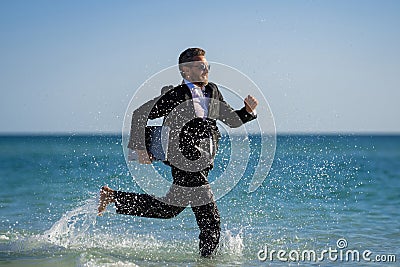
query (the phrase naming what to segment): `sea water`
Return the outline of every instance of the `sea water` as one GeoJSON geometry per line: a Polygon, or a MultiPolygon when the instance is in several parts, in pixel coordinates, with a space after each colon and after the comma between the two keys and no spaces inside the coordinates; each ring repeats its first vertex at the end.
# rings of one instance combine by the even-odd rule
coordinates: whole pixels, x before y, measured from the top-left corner
{"type": "MultiPolygon", "coordinates": [[[[116,214],[111,204],[102,217],[97,216],[98,192],[101,186],[107,184],[112,188],[125,191],[142,192],[129,172],[122,153],[121,136],[71,135],[67,136],[0,136],[0,265],[9,266],[230,266],[234,265],[253,266],[319,266],[346,265],[397,266],[400,254],[400,136],[314,135],[282,135],[277,137],[277,147],[273,164],[261,187],[252,193],[248,192],[252,171],[248,166],[237,164],[236,169],[246,168],[246,172],[232,191],[217,201],[222,223],[221,240],[216,256],[208,259],[201,258],[198,253],[198,228],[191,209],[187,208],[175,218],[166,220],[143,218],[116,214]],[[300,258],[304,252],[316,252],[316,257],[300,258]],[[360,259],[351,258],[357,250],[360,259]]],[[[229,140],[223,137],[215,168],[210,174],[210,181],[217,179],[229,154],[229,140]]],[[[149,167],[150,182],[155,168],[169,175],[168,168],[157,163],[149,167]]],[[[252,153],[257,153],[259,138],[251,135],[252,153]]]]}

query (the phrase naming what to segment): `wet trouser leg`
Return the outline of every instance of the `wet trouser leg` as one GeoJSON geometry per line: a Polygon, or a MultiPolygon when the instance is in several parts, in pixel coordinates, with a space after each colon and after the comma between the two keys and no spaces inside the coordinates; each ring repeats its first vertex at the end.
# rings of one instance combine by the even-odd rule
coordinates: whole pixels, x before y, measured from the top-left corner
{"type": "Polygon", "coordinates": [[[209,169],[198,172],[186,172],[173,167],[172,171],[174,180],[178,182],[180,186],[185,186],[196,187],[200,190],[191,193],[190,205],[195,215],[198,226],[200,230],[199,238],[200,240],[199,244],[200,254],[205,257],[211,255],[215,250],[219,243],[220,235],[220,215],[207,178],[209,169]]]}
{"type": "Polygon", "coordinates": [[[150,195],[146,194],[130,193],[126,192],[116,191],[115,196],[116,201],[115,204],[117,213],[122,214],[138,216],[142,217],[155,218],[167,219],[175,217],[186,208],[181,206],[176,206],[168,204],[150,195]]]}
{"type": "Polygon", "coordinates": [[[205,257],[211,255],[215,250],[219,243],[220,233],[220,216],[215,202],[201,206],[191,207],[195,215],[197,223],[200,229],[199,240],[200,238],[199,246],[200,254],[205,257]]]}
{"type": "Polygon", "coordinates": [[[193,211],[200,230],[199,240],[200,239],[199,247],[201,256],[208,256],[212,254],[219,243],[220,233],[220,216],[210,187],[207,178],[209,169],[198,172],[188,172],[172,167],[172,175],[174,179],[174,183],[167,194],[164,198],[158,199],[153,196],[146,194],[131,193],[116,191],[115,194],[117,213],[144,217],[168,219],[176,216],[185,209],[186,206],[191,205],[193,211]],[[189,190],[194,188],[199,188],[198,191],[189,190]]]}

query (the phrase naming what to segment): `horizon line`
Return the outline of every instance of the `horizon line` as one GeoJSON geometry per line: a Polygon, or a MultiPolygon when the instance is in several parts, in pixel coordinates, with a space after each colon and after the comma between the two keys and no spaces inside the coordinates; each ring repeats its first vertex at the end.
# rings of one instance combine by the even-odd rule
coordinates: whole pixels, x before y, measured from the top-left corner
{"type": "MultiPolygon", "coordinates": [[[[285,135],[300,135],[298,136],[307,135],[319,135],[323,136],[336,135],[344,135],[367,136],[399,136],[400,132],[390,131],[283,131],[274,133],[276,136],[285,135]]],[[[106,131],[102,132],[98,131],[94,132],[89,131],[75,132],[61,131],[45,132],[47,131],[39,132],[34,131],[32,132],[27,132],[17,131],[15,132],[0,132],[0,137],[13,136],[122,136],[122,132],[106,131]]],[[[259,132],[249,133],[252,135],[259,134],[259,132]]],[[[223,133],[220,134],[224,135],[223,133]]]]}

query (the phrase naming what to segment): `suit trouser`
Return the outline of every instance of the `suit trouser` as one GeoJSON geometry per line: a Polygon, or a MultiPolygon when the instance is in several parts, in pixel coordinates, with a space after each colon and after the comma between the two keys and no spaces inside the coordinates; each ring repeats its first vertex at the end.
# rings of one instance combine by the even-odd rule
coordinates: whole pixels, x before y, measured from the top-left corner
{"type": "Polygon", "coordinates": [[[187,172],[172,166],[172,175],[174,180],[173,185],[165,197],[166,202],[153,196],[146,194],[130,193],[118,191],[115,194],[117,213],[145,217],[166,219],[175,217],[184,210],[186,206],[190,205],[195,215],[200,231],[199,240],[199,248],[201,256],[209,256],[216,248],[219,242],[220,234],[220,215],[207,179],[209,169],[198,172],[187,172]],[[193,195],[189,194],[185,191],[180,190],[174,187],[174,185],[181,187],[201,187],[203,200],[208,197],[206,204],[198,205],[194,204],[195,200],[193,195]],[[178,201],[180,205],[172,205],[174,199],[178,201]]]}

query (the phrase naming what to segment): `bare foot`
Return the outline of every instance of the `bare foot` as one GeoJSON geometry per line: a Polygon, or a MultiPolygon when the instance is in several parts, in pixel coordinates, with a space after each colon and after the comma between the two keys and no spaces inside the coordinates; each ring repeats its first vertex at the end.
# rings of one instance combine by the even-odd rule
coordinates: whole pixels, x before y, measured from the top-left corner
{"type": "Polygon", "coordinates": [[[114,195],[114,190],[113,190],[107,186],[103,186],[100,191],[100,196],[98,210],[98,214],[100,217],[105,210],[107,205],[111,203],[115,202],[114,195]]]}

